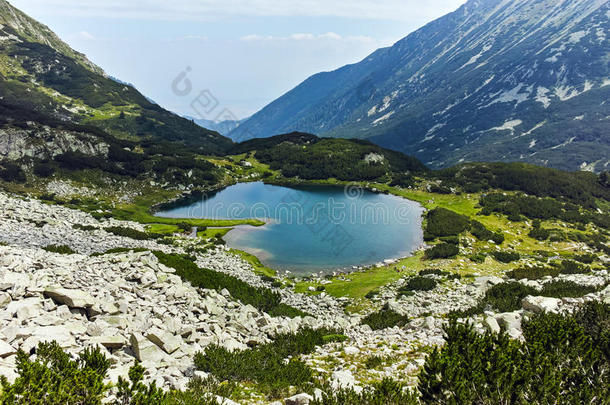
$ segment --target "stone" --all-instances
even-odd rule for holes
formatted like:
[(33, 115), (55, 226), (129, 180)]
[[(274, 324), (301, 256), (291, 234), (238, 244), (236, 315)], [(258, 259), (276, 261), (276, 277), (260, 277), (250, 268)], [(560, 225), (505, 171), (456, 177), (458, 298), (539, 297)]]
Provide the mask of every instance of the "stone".
[(0, 340), (0, 358), (5, 358), (9, 356), (13, 355), (17, 353), (17, 350), (11, 345), (3, 340)]
[(351, 371), (347, 370), (340, 370), (332, 373), (331, 378), (331, 384), (332, 388), (336, 390), (341, 389), (352, 389), (357, 392), (361, 392), (363, 387), (359, 387)]
[(36, 297), (32, 297), (21, 300), (10, 302), (5, 309), (8, 314), (12, 316), (17, 316), (18, 319), (25, 320), (38, 317), (43, 307), (42, 300)]
[(532, 296), (528, 296), (522, 299), (522, 303), (523, 309), (536, 313), (540, 313), (557, 312), (561, 300), (556, 298)]
[(165, 351), (166, 353), (171, 354), (178, 350), (184, 342), (180, 336), (176, 336), (166, 331), (164, 331), (158, 328), (152, 328), (147, 335), (147, 338)]
[(347, 355), (357, 355), (360, 351), (358, 348), (351, 346), (346, 346), (343, 351)]
[(496, 319), (492, 316), (487, 316), (484, 321), (484, 325), (492, 332), (494, 333), (498, 333), (502, 330), (501, 329)]
[(314, 398), (310, 395), (306, 393), (300, 393), (288, 398), (284, 399), (285, 405), (309, 405), (310, 403)]
[(51, 298), (59, 304), (64, 304), (71, 308), (88, 308), (93, 306), (96, 302), (94, 298), (88, 293), (80, 290), (61, 288), (48, 288), (44, 290), (45, 297)]
[(505, 327), (509, 336), (515, 339), (521, 339), (523, 335), (522, 336), (521, 323), (521, 314), (518, 312), (511, 312), (509, 313), (505, 313), (499, 314), (495, 317), (499, 324), (500, 325)]
[(234, 351), (238, 350), (239, 351), (248, 349), (248, 346), (244, 344), (239, 342), (233, 338), (230, 337), (225, 339), (221, 339), (219, 345), (229, 351)]
[(119, 335), (120, 336), (95, 336), (89, 341), (93, 344), (98, 344), (110, 350), (120, 349), (127, 344), (127, 340), (123, 337)]
[(131, 334), (130, 341), (131, 346), (137, 359), (142, 362), (147, 362), (158, 363), (164, 360), (166, 360), (167, 356), (164, 351), (155, 344), (141, 334), (136, 332)]
[(7, 305), (11, 303), (12, 300), (11, 295), (5, 292), (1, 292), (3, 293), (0, 293), (0, 308), (3, 308), (7, 306)]

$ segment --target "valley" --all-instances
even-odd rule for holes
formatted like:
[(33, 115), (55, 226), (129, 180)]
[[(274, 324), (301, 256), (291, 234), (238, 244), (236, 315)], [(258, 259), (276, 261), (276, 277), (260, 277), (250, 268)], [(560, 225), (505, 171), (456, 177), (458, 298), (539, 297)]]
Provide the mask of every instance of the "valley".
[[(608, 167), (607, 47), (608, 3), (600, 0), (473, 0), (358, 64), (315, 76), (245, 121), (188, 120), (150, 101), (133, 86), (113, 78), (58, 38), (50, 29), (0, 0), (0, 404), (260, 405), (571, 404), (609, 404), (610, 398), (610, 179)], [(244, 141), (239, 143), (198, 125), (207, 123)]]

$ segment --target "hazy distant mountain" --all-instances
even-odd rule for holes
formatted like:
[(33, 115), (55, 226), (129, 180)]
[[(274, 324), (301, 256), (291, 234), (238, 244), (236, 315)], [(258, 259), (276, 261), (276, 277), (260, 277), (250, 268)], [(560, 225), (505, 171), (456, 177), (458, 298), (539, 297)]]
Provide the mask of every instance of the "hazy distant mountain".
[(322, 136), (366, 138), (380, 145), (416, 155), (432, 167), (449, 166), (460, 162), (481, 160), (524, 161), (566, 169), (583, 168), (601, 170), (610, 166), (610, 4), (607, 0), (471, 0), (456, 11), (429, 24), (390, 47), (378, 50), (361, 62), (334, 71), (315, 75), (269, 105), (229, 134), (232, 138), (265, 137), (292, 131), (312, 132)]
[(226, 136), (240, 125), (247, 119), (237, 120), (232, 120), (216, 121), (204, 119), (199, 119), (188, 116), (185, 116), (185, 118), (194, 121), (198, 125), (204, 128), (215, 131), (222, 135)]
[[(30, 18), (4, 0), (0, 0), (0, 125), (4, 143), (13, 143), (11, 150), (17, 148), (15, 139), (25, 142), (30, 146), (37, 143), (49, 145), (48, 138), (42, 139), (52, 121), (55, 128), (59, 122), (88, 126), (103, 130), (114, 137), (135, 140), (149, 139), (181, 142), (203, 153), (221, 153), (232, 145), (231, 141), (215, 132), (201, 128), (193, 123), (166, 110), (150, 101), (132, 86), (109, 77), (82, 54), (75, 51), (62, 41), (47, 27)], [(97, 131), (89, 131), (92, 135)]]

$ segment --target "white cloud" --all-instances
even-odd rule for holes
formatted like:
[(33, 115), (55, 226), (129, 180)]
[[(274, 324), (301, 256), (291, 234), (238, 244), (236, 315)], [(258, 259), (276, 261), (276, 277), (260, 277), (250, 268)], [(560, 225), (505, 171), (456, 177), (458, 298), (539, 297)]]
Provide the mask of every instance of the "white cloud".
[(465, 2), (465, 0), (431, 0), (424, 2), (416, 0), (298, 0), (177, 0), (170, 2), (163, 0), (135, 0), (129, 1), (117, 0), (12, 0), (14, 6), (38, 10), (59, 15), (67, 15), (87, 17), (130, 18), (165, 20), (196, 20), (207, 21), (228, 16), (303, 16), (320, 17), (324, 16), (352, 18), (397, 20), (402, 21), (427, 20), (452, 11)]
[(269, 42), (274, 41), (334, 41), (350, 42), (371, 43), (378, 42), (371, 37), (365, 36), (342, 36), (333, 32), (328, 32), (323, 34), (301, 33), (295, 33), (288, 36), (277, 36), (252, 34), (241, 37), (240, 40), (246, 42), (261, 42), (265, 41)]
[(95, 38), (93, 35), (86, 31), (82, 31), (78, 34), (81, 39), (90, 40), (94, 40)]

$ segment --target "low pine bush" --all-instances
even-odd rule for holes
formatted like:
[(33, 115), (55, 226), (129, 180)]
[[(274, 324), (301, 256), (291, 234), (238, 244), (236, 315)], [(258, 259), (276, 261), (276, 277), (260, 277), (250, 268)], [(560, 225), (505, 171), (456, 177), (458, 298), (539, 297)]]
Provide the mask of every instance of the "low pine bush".
[(557, 280), (544, 284), (542, 291), (539, 295), (550, 297), (559, 298), (570, 297), (574, 298), (581, 297), (588, 294), (593, 293), (598, 289), (592, 286), (584, 286), (571, 281)]
[(76, 253), (73, 249), (68, 246), (64, 245), (50, 245), (43, 248), (43, 249), (49, 252), (61, 254), (71, 255)]
[(580, 255), (574, 255), (573, 260), (577, 261), (584, 264), (592, 264), (597, 258), (597, 256), (593, 254), (584, 254)]
[(448, 243), (442, 243), (437, 245), (436, 245), (430, 249), (426, 250), (424, 255), (425, 259), (429, 260), (450, 258), (455, 256), (459, 253), (459, 249), (456, 245)]
[(477, 239), (481, 241), (485, 241), (485, 242), (490, 240), (499, 245), (504, 242), (504, 237), (502, 233), (493, 232), (487, 229), (483, 224), (478, 221), (473, 220), (470, 224), (470, 231)]
[(420, 276), (433, 275), (440, 276), (440, 277), (444, 276), (448, 276), (450, 274), (449, 272), (438, 269), (426, 269), (419, 271), (418, 275), (419, 273)]
[(438, 282), (434, 279), (420, 276), (416, 276), (409, 279), (406, 285), (400, 288), (398, 292), (426, 291), (432, 290), (437, 287)]
[(456, 236), (465, 231), (469, 226), (469, 221), (468, 217), (456, 213), (450, 210), (443, 208), (437, 208), (428, 212), (427, 217), (426, 215), (427, 222), (425, 230), (429, 240), (437, 237)]
[(492, 253), (493, 257), (498, 261), (504, 263), (510, 263), (514, 261), (518, 261), (520, 258), (520, 254), (516, 252), (504, 251), (497, 251)]
[(324, 386), (322, 392), (322, 396), (311, 401), (309, 405), (410, 405), (415, 405), (419, 403), (417, 399), (417, 394), (408, 388), (405, 383), (396, 381), (385, 377), (383, 380), (363, 389), (360, 393), (352, 389), (340, 389), (336, 390), (329, 386)]
[[(324, 330), (303, 329), (297, 333), (277, 335), (273, 342), (250, 349), (241, 351), (229, 351), (222, 347), (214, 345), (207, 347), (204, 352), (197, 353), (194, 360), (196, 369), (213, 374), (219, 381), (242, 382), (257, 382), (258, 388), (273, 397), (279, 397), (287, 392), (290, 386), (303, 386), (313, 380), (313, 370), (302, 361), (297, 359), (299, 355), (311, 353), (316, 347), (325, 344), (324, 336), (336, 334), (336, 331)], [(288, 363), (284, 360), (290, 357)]]
[(113, 227), (108, 227), (103, 229), (107, 232), (119, 236), (130, 238), (136, 240), (145, 240), (158, 239), (164, 237), (164, 235), (139, 231), (131, 228), (115, 226)]
[(555, 268), (550, 267), (538, 266), (539, 267), (526, 268), (528, 267), (523, 267), (515, 269), (508, 273), (508, 276), (517, 280), (524, 279), (535, 280), (543, 278), (547, 276), (555, 277), (559, 274), (559, 270)]
[(374, 330), (379, 330), (392, 327), (399, 326), (403, 326), (409, 321), (408, 317), (400, 314), (392, 310), (383, 310), (370, 314), (362, 319), (361, 323), (370, 326)]
[(539, 295), (536, 289), (529, 287), (517, 282), (509, 282), (495, 285), (487, 291), (483, 299), (484, 305), (489, 307), (498, 312), (510, 312), (518, 310), (522, 308), (521, 300), (529, 295)]
[(590, 272), (590, 268), (579, 263), (574, 261), (568, 260), (563, 260), (559, 266), (561, 274), (585, 274)]
[(587, 305), (573, 316), (564, 316), (556, 314), (538, 314), (522, 324), (524, 342), (510, 339), (506, 334), (478, 333), (471, 324), (462, 324), (453, 319), (445, 327), (445, 346), (436, 349), (427, 358), (419, 378), (420, 401), (424, 404), (500, 404), (504, 403), (569, 404), (604, 404), (608, 402), (608, 388), (610, 384), (610, 363), (608, 355), (608, 326), (610, 311), (608, 305), (596, 303)]

